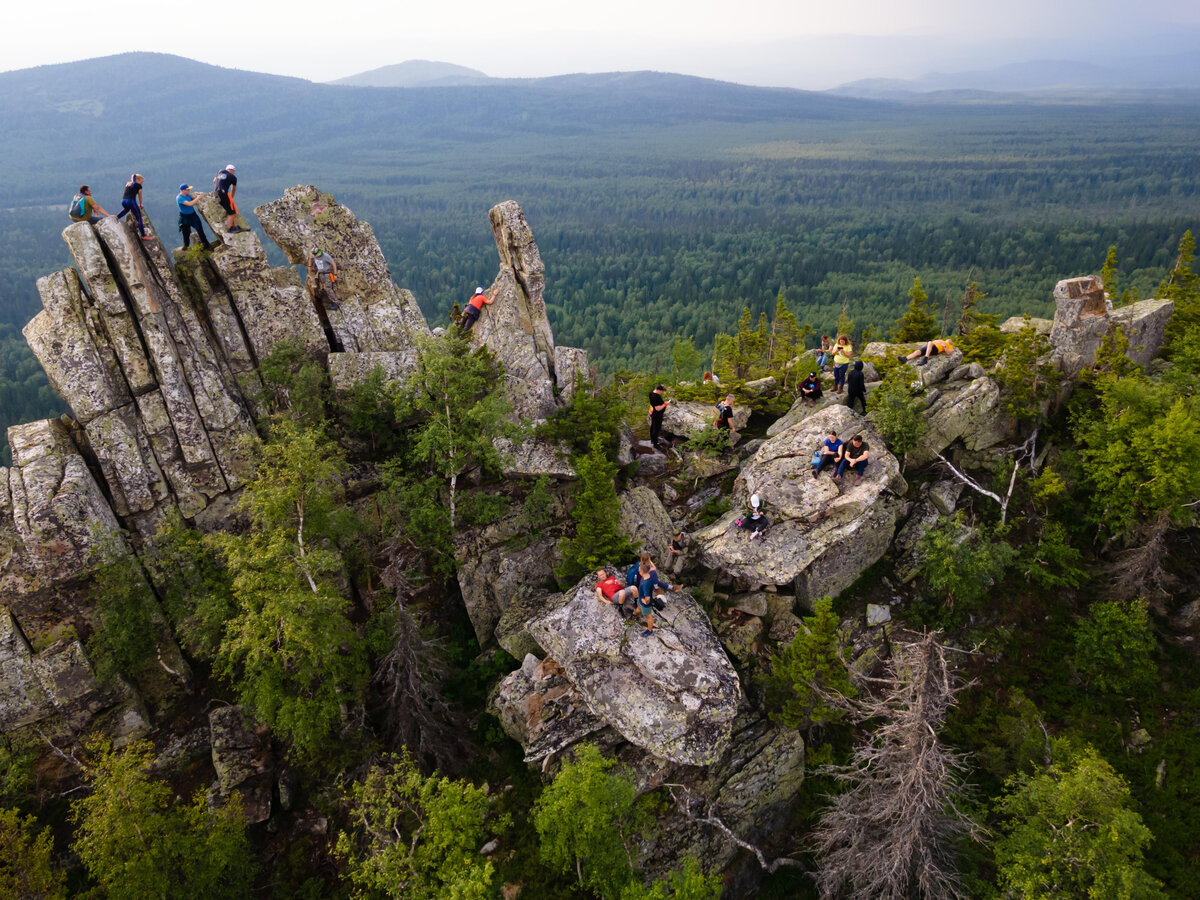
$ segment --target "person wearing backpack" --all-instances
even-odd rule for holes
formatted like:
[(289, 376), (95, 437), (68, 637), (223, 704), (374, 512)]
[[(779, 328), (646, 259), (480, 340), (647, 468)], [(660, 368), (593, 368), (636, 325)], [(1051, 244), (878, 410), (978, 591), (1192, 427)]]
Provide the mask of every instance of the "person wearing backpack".
[(320, 299), (326, 310), (339, 310), (339, 304), (336, 299), (335, 288), (338, 273), (336, 260), (322, 249), (318, 247), (313, 249), (312, 254), (307, 261), (306, 265), (308, 276), (306, 283), (315, 302)]
[(731, 394), (726, 396), (724, 402), (717, 403), (717, 417), (713, 424), (717, 429), (726, 431), (727, 433), (732, 431), (732, 424), (734, 396)]
[(146, 234), (144, 223), (141, 211), (142, 201), (142, 190), (144, 182), (143, 175), (134, 173), (125, 185), (122, 201), (122, 210), (117, 215), (117, 220), (121, 219), (127, 214), (132, 213), (136, 222), (142, 240), (152, 240), (152, 237)]
[(70, 219), (74, 222), (87, 222), (94, 225), (98, 223), (102, 218), (111, 215), (94, 201), (88, 185), (81, 185), (78, 192), (72, 200), (68, 210)]
[(236, 223), (238, 212), (234, 198), (236, 193), (237, 182), (236, 169), (233, 164), (229, 164), (214, 177), (213, 182), (215, 195), (226, 214), (226, 233), (231, 234), (250, 230), (239, 227)]
[(180, 185), (177, 197), (177, 203), (179, 210), (179, 226), (182, 236), (182, 246), (179, 251), (185, 251), (189, 246), (191, 231), (195, 230), (205, 251), (211, 251), (211, 246), (204, 231), (200, 217), (194, 208), (198, 201), (199, 195), (193, 196), (193, 187), (185, 183)]
[(854, 369), (848, 373), (846, 381), (848, 392), (846, 405), (853, 409), (857, 400), (861, 405), (864, 416), (867, 410), (866, 402), (864, 364), (860, 359), (854, 362)]

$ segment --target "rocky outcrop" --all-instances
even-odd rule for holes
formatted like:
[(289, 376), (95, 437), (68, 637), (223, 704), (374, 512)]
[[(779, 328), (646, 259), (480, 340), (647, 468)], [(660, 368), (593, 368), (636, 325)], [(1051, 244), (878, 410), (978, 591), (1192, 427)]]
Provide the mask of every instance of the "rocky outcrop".
[(589, 576), (530, 621), (527, 628), (537, 642), (562, 669), (592, 715), (612, 726), (622, 737), (660, 759), (691, 765), (708, 765), (720, 759), (727, 747), (740, 696), (739, 679), (699, 606), (686, 594), (667, 594), (665, 611), (656, 616), (659, 627), (650, 635), (640, 635), (640, 625), (621, 619), (613, 607), (596, 599), (594, 575)]
[[(850, 409), (841, 405), (827, 408), (784, 433), (768, 440), (743, 468), (734, 485), (732, 511), (705, 530), (693, 534), (703, 564), (736, 583), (785, 585), (794, 582), (798, 599), (838, 594), (884, 554), (892, 537), (906, 487), (897, 462), (868, 421)], [(828, 474), (812, 479), (810, 458), (831, 428), (845, 439), (862, 432), (871, 452), (871, 461), (861, 482), (849, 473), (840, 487)], [(733, 524), (754, 492), (761, 497), (771, 525), (760, 540), (753, 541)]]
[(246, 711), (237, 706), (220, 706), (209, 713), (211, 760), (216, 773), (216, 780), (210, 791), (211, 799), (221, 801), (228, 799), (235, 791), (240, 794), (247, 823), (254, 824), (268, 820), (271, 814), (273, 760), (270, 747), (270, 737), (267, 729), (257, 725)]
[(634, 486), (620, 495), (620, 531), (642, 550), (650, 552), (658, 565), (666, 567), (667, 551), (674, 536), (670, 518), (657, 494), (646, 486)]
[(606, 721), (590, 712), (584, 698), (567, 677), (564, 669), (551, 659), (541, 660), (527, 653), (520, 668), (501, 681), (493, 692), (489, 705), (496, 713), (505, 732), (525, 748), (525, 762), (537, 762), (572, 745), (606, 726)]
[(1118, 328), (1128, 341), (1127, 357), (1136, 364), (1143, 366), (1156, 356), (1164, 341), (1167, 327), (1174, 310), (1174, 301), (1150, 299), (1108, 311), (1103, 300), (1103, 288), (1093, 276), (1061, 281), (1055, 288), (1056, 315), (1048, 338), (1053, 349), (1052, 359), (1066, 376), (1071, 377), (1095, 364), (1097, 352), (1106, 335)]
[(1032, 327), (1038, 335), (1049, 336), (1053, 326), (1053, 320), (1042, 318), (1018, 316), (1012, 316), (999, 325), (1000, 332), (1004, 334), (1018, 334), (1027, 327)]
[(926, 430), (918, 444), (909, 453), (906, 460), (908, 465), (921, 466), (933, 460), (955, 441), (961, 441), (968, 451), (984, 450), (1001, 442), (1007, 434), (1012, 423), (1002, 409), (999, 385), (991, 377), (984, 376), (968, 381), (956, 381), (942, 385), (939, 393), (925, 411)]
[[(712, 425), (718, 415), (714, 404), (690, 401), (672, 401), (665, 412), (663, 428), (664, 432), (681, 437), (689, 437)], [(734, 404), (733, 429), (738, 432), (745, 428), (750, 418), (750, 408), (743, 404)]]

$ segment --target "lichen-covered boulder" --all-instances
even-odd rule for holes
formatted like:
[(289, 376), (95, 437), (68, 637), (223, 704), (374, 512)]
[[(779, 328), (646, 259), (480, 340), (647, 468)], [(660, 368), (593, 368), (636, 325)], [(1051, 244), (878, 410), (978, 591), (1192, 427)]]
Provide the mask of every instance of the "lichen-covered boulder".
[(917, 445), (908, 454), (907, 461), (909, 465), (920, 466), (932, 461), (952, 443), (960, 439), (967, 450), (982, 450), (1002, 442), (1009, 430), (1011, 420), (1002, 407), (999, 386), (993, 379), (985, 376), (969, 381), (957, 381), (942, 385), (939, 394), (924, 412), (926, 429)]
[(504, 732), (525, 747), (525, 762), (536, 762), (573, 744), (606, 726), (606, 722), (592, 713), (583, 697), (566, 676), (565, 670), (551, 658), (540, 660), (532, 654), (526, 654), (521, 667), (502, 680), (493, 692), (488, 706), (497, 714)]
[(1018, 316), (1012, 316), (999, 325), (1000, 332), (1004, 334), (1015, 334), (1023, 331), (1025, 327), (1032, 327), (1038, 335), (1049, 336), (1053, 326), (1053, 320), (1042, 318)]
[[(715, 404), (691, 401), (672, 401), (665, 411), (663, 427), (664, 432), (682, 437), (689, 437), (712, 425), (718, 416)], [(740, 431), (744, 429), (749, 420), (751, 411), (747, 405), (735, 403), (732, 423), (734, 431)]]
[(667, 594), (665, 611), (656, 615), (658, 626), (651, 635), (642, 635), (640, 625), (620, 619), (616, 610), (595, 597), (595, 575), (585, 577), (577, 586), (561, 596), (559, 604), (530, 621), (529, 630), (539, 645), (558, 663), (583, 698), (590, 712), (614, 727), (627, 740), (661, 759), (692, 765), (710, 765), (718, 760), (726, 749), (741, 693), (737, 675), (700, 607), (687, 594)]
[[(743, 468), (734, 485), (732, 510), (710, 527), (693, 535), (703, 564), (728, 578), (749, 584), (795, 584), (799, 599), (838, 594), (885, 553), (892, 536), (906, 486), (897, 461), (867, 419), (841, 405), (827, 408), (789, 430), (768, 440)], [(860, 480), (848, 472), (840, 487), (828, 471), (817, 479), (812, 478), (810, 460), (830, 429), (836, 430), (844, 440), (862, 432), (872, 454), (865, 476)], [(771, 524), (760, 540), (754, 540), (733, 525), (754, 492), (760, 496)]]
[(503, 437), (494, 439), (493, 444), (502, 457), (502, 469), (505, 475), (514, 476), (536, 477), (544, 475), (559, 479), (575, 479), (576, 473), (569, 459), (569, 451), (564, 445), (536, 439), (513, 440)]
[(569, 402), (575, 390), (591, 380), (587, 350), (556, 345), (554, 349), (554, 366), (559, 398), (565, 403)]
[(1174, 311), (1174, 302), (1170, 300), (1149, 299), (1107, 312), (1085, 297), (1057, 296), (1060, 292), (1056, 289), (1056, 313), (1049, 340), (1053, 350), (1052, 358), (1068, 378), (1095, 365), (1097, 350), (1109, 331), (1119, 329), (1129, 343), (1126, 354), (1135, 364), (1143, 366), (1156, 356), (1165, 340), (1166, 330)]
[(271, 815), (273, 757), (271, 752), (269, 731), (253, 721), (248, 712), (237, 706), (219, 706), (209, 713), (211, 757), (217, 778), (212, 788), (214, 799), (226, 800), (235, 790), (241, 794), (244, 814), (249, 825), (267, 820)]
[(416, 350), (402, 351), (342, 352), (329, 353), (328, 368), (331, 384), (336, 394), (341, 397), (347, 396), (355, 386), (379, 370), (386, 383), (401, 384), (416, 367)]
[(620, 495), (620, 531), (642, 550), (650, 552), (658, 565), (663, 566), (667, 563), (667, 551), (673, 538), (671, 520), (657, 494), (646, 486), (634, 486)]

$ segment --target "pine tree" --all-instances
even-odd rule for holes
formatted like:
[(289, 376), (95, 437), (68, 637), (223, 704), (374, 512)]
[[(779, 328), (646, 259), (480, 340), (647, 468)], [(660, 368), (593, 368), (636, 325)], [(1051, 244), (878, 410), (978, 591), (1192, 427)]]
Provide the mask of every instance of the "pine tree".
[(1107, 298), (1112, 305), (1117, 305), (1119, 297), (1118, 290), (1118, 261), (1116, 245), (1111, 245), (1108, 249), (1101, 271), (1100, 276)]
[(979, 313), (976, 308), (979, 301), (986, 298), (989, 294), (979, 291), (976, 281), (967, 284), (962, 301), (959, 319), (955, 330), (958, 335), (967, 335), (977, 328), (982, 327), (994, 327), (999, 317), (996, 315)]
[(575, 506), (570, 513), (576, 524), (575, 535), (559, 542), (563, 560), (559, 574), (570, 581), (585, 573), (632, 556), (635, 549), (619, 531), (620, 505), (614, 483), (617, 467), (607, 457), (602, 435), (595, 435), (587, 454), (576, 460)]
[(913, 285), (908, 294), (910, 302), (906, 313), (896, 321), (896, 326), (891, 339), (896, 342), (905, 342), (928, 341), (938, 336), (937, 325), (928, 296), (921, 284), (919, 277), (915, 277)]
[[(812, 333), (811, 327), (807, 325), (801, 327), (788, 308), (782, 290), (777, 297), (777, 302), (767, 352), (768, 368), (782, 380), (786, 380), (788, 373), (788, 364), (803, 348), (803, 339)], [(798, 367), (791, 367), (798, 372)], [(795, 378), (801, 377), (796, 373)]]

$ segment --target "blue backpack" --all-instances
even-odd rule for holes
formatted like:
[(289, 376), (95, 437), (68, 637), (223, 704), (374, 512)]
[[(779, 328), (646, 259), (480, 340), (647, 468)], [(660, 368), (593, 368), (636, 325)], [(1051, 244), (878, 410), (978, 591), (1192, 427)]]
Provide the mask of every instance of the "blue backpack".
[(636, 561), (627, 569), (626, 582), (628, 586), (634, 586), (639, 584), (639, 573), (638, 571), (639, 565)]
[(76, 219), (81, 219), (85, 217), (86, 203), (86, 196), (78, 193), (71, 202), (68, 208), (69, 217)]

